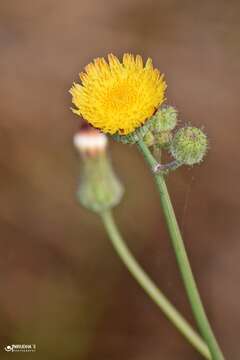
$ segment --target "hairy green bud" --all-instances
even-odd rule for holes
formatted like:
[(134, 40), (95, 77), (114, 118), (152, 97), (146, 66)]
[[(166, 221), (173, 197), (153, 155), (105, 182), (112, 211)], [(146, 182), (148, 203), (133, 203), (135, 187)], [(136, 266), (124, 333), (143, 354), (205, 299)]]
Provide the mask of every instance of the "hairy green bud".
[(183, 163), (187, 165), (192, 165), (201, 162), (203, 158), (206, 153), (208, 145), (207, 137), (200, 128), (193, 127), (184, 127), (177, 131), (174, 137), (170, 147), (170, 151), (172, 155), (179, 163)]
[(157, 133), (169, 131), (173, 130), (176, 126), (177, 124), (177, 111), (173, 106), (165, 105), (159, 109), (153, 117), (152, 128), (153, 131)]
[(169, 147), (172, 140), (172, 133), (169, 131), (165, 131), (160, 133), (155, 136), (155, 143), (161, 147), (162, 148), (167, 148)]
[(144, 137), (144, 139), (143, 139), (146, 145), (149, 147), (153, 146), (155, 142), (155, 138), (152, 132), (150, 131), (148, 131)]

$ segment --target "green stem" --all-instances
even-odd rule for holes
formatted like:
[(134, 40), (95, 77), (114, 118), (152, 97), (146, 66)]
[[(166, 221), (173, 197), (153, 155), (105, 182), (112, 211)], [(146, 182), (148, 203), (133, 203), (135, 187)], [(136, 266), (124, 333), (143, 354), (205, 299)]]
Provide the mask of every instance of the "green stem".
[(121, 236), (117, 228), (111, 213), (109, 210), (105, 212), (101, 213), (101, 217), (113, 246), (121, 259), (129, 271), (139, 284), (163, 312), (166, 316), (197, 350), (208, 360), (212, 359), (208, 348), (201, 338), (190, 325), (175, 308), (168, 300), (164, 294), (160, 291), (140, 266), (135, 259), (129, 250)]
[[(175, 215), (164, 178), (162, 174), (154, 174), (160, 196), (161, 203), (165, 218), (167, 224), (175, 254), (182, 277), (192, 310), (199, 329), (209, 348), (213, 360), (225, 360), (210, 325), (205, 312), (196, 284), (190, 265), (183, 240), (180, 231)], [(138, 146), (150, 167), (153, 169), (157, 166), (157, 162), (143, 141), (139, 141)]]

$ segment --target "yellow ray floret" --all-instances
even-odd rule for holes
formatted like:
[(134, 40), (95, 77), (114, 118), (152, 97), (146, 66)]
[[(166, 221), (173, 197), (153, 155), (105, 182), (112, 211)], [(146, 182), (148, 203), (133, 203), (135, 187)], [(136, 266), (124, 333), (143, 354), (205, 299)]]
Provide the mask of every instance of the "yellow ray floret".
[(81, 85), (74, 83), (70, 91), (72, 95), (72, 101), (76, 108), (72, 111), (81, 116), (94, 127), (99, 129), (106, 133), (115, 134), (126, 135), (132, 132), (143, 124), (155, 111), (164, 100), (166, 85), (163, 77), (157, 69), (153, 69), (152, 60), (148, 59), (144, 67), (142, 57), (138, 55), (135, 57), (130, 54), (124, 54), (122, 62), (111, 53), (108, 57), (108, 62), (103, 58), (98, 58), (85, 67), (85, 72), (80, 73)]

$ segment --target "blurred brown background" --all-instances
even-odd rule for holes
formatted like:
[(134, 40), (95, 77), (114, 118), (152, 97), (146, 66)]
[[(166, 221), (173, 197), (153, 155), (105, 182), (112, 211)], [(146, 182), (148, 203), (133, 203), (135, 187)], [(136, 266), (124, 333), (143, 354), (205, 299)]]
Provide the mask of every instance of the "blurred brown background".
[[(153, 57), (155, 65), (164, 72), (168, 83), (168, 103), (177, 105), (182, 120), (204, 127), (211, 141), (211, 148), (206, 161), (200, 166), (189, 169), (182, 169), (169, 176), (168, 182), (191, 260), (208, 314), (227, 359), (238, 360), (240, 351), (239, 336), (240, 327), (239, 298), (240, 257), (239, 140), (240, 123), (239, 78), (240, 48), (239, 1), (137, 0), (102, 1), (64, 0), (7, 0), (0, 3), (0, 67), (1, 71), (0, 90), (0, 177), (1, 181), (0, 194), (0, 324), (1, 360), (11, 357), (3, 349), (6, 344), (37, 344), (37, 353), (10, 355), (25, 359), (78, 360), (173, 360), (177, 359), (192, 360), (201, 358), (156, 308), (132, 279), (115, 254), (98, 217), (80, 208), (76, 203), (75, 194), (80, 170), (79, 161), (72, 147), (72, 137), (78, 127), (78, 119), (70, 111), (71, 101), (68, 90), (82, 68), (93, 58), (112, 52), (119, 55), (127, 51)], [(163, 220), (156, 190), (149, 172), (136, 148), (111, 142), (111, 152), (114, 165), (126, 187), (126, 194), (122, 203), (114, 212), (130, 247), (147, 270), (179, 309), (193, 322)]]

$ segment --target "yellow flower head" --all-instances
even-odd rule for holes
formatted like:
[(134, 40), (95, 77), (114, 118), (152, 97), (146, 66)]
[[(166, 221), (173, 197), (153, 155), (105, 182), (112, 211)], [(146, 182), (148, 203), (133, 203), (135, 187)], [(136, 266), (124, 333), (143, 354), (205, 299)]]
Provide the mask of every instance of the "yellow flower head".
[(124, 54), (122, 62), (111, 53), (108, 57), (108, 62), (103, 58), (98, 58), (85, 67), (85, 72), (80, 73), (80, 77), (82, 85), (74, 83), (70, 91), (72, 95), (72, 100), (77, 109), (73, 109), (73, 112), (81, 116), (93, 126), (106, 133), (124, 135), (129, 134), (146, 122), (147, 119), (153, 115), (155, 111), (164, 100), (164, 96), (166, 85), (163, 77), (157, 69), (153, 69), (152, 60), (149, 58), (144, 66), (141, 56), (137, 55), (135, 59), (132, 54)]

